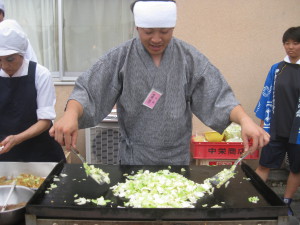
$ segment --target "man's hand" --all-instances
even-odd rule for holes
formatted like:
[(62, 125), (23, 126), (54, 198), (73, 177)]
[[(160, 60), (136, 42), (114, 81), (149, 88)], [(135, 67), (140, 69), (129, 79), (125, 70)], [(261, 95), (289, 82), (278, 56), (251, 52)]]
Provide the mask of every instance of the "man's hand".
[(66, 150), (70, 151), (71, 146), (75, 148), (76, 148), (76, 146), (78, 135), (78, 120), (81, 115), (82, 115), (83, 109), (81, 105), (81, 104), (74, 100), (70, 100), (68, 103), (67, 108), (62, 118), (60, 119), (56, 122), (54, 124), (51, 128), (49, 132), (50, 136), (54, 137), (54, 138), (57, 142), (63, 146), (66, 146)]
[(60, 145), (65, 146), (68, 151), (72, 145), (75, 149), (76, 147), (77, 140), (78, 134), (78, 124), (77, 119), (72, 119), (67, 115), (69, 114), (65, 114), (61, 119), (54, 123), (49, 132), (50, 136), (54, 137), (54, 138)]
[[(259, 149), (259, 150), (266, 145), (267, 145), (270, 139), (270, 136), (266, 131), (256, 124), (254, 122), (250, 117), (242, 119), (241, 124), (240, 124), (242, 129), (241, 133), (244, 145), (245, 152), (246, 151), (251, 151), (252, 153), (256, 150)], [(250, 148), (249, 144), (249, 140), (253, 141), (252, 142), (252, 146)]]
[[(263, 147), (268, 144), (268, 143), (270, 139), (270, 135), (262, 128), (255, 123), (246, 113), (243, 109), (242, 106), (238, 105), (232, 111), (230, 115), (230, 120), (241, 125), (241, 133), (244, 145), (244, 150), (253, 152), (258, 149), (260, 150)], [(250, 148), (249, 143), (250, 139), (252, 141), (252, 145)]]

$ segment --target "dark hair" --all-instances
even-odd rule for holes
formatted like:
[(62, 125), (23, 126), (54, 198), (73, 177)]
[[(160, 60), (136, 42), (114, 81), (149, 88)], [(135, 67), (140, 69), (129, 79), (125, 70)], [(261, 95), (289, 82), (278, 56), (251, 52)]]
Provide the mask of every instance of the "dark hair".
[(0, 15), (2, 12), (4, 18), (5, 15), (5, 13), (1, 8), (0, 10)]
[(284, 35), (283, 33), (282, 42), (284, 43), (289, 40), (291, 40), (295, 41), (300, 42), (300, 26), (296, 27), (292, 27), (285, 31)]
[(131, 2), (130, 8), (133, 13), (133, 9), (136, 2), (141, 1), (161, 1), (172, 2), (176, 3), (176, 1), (174, 0), (135, 0), (132, 4)]

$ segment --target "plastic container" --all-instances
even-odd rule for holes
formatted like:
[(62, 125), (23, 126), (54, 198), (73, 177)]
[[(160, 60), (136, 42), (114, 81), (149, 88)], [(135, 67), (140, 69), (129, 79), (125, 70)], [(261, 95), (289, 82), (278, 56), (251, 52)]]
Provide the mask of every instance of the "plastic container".
[(215, 131), (207, 131), (209, 132), (205, 132), (204, 135), (207, 141), (210, 142), (221, 142), (224, 138), (224, 134), (221, 134)]

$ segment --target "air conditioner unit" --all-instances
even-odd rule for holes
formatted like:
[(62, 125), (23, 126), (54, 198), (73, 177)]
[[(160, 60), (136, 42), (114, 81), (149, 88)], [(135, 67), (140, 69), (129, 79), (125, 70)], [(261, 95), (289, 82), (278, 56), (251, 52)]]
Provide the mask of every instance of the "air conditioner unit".
[(119, 127), (117, 122), (104, 122), (94, 127), (88, 128), (85, 130), (86, 142), (86, 159), (88, 163), (93, 164), (97, 164), (114, 165), (119, 164), (119, 154), (118, 147), (120, 136)]

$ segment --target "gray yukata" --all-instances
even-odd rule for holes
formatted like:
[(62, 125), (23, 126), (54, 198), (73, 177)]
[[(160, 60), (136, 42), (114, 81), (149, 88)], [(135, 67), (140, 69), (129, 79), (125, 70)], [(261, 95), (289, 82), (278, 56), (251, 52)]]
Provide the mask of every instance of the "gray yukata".
[[(117, 104), (118, 121), (120, 126), (121, 138), (119, 146), (120, 164), (125, 165), (189, 165), (190, 159), (190, 141), (192, 129), (192, 112), (206, 125), (217, 131), (222, 132), (230, 123), (229, 119), (231, 110), (239, 104), (229, 86), (217, 68), (212, 65), (205, 56), (192, 46), (178, 39), (173, 37), (165, 51), (159, 67), (155, 66), (150, 56), (143, 46), (139, 38), (134, 38), (115, 48), (102, 57), (86, 72), (78, 78), (70, 99), (74, 99), (81, 103), (84, 109), (83, 115), (79, 121), (79, 128), (85, 128), (97, 125), (110, 113), (114, 105)], [(142, 104), (152, 88), (162, 94), (152, 110)]]

